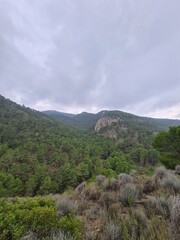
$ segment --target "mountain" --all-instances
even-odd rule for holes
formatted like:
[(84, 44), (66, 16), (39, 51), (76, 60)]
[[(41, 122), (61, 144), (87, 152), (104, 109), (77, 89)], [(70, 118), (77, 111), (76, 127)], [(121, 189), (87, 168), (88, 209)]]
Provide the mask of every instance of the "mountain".
[(105, 110), (96, 114), (88, 113), (84, 112), (80, 114), (74, 115), (76, 114), (67, 114), (56, 112), (47, 111), (43, 113), (54, 119), (60, 122), (76, 128), (81, 129), (116, 140), (121, 145), (120, 148), (121, 150), (126, 151), (133, 146), (140, 144), (144, 145), (146, 147), (150, 146), (155, 134), (159, 131), (164, 130), (168, 130), (169, 127), (172, 126), (180, 125), (180, 120), (162, 119), (158, 119), (145, 117), (141, 117), (128, 113), (120, 111), (109, 111)]
[[(70, 187), (74, 187), (83, 181), (92, 177), (100, 172), (104, 172), (104, 174), (115, 173), (107, 164), (106, 161), (111, 154), (114, 155), (120, 154), (117, 146), (111, 141), (105, 138), (82, 132), (60, 123), (37, 111), (15, 103), (10, 100), (0, 96), (0, 197), (20, 195), (27, 195), (34, 196), (38, 194), (44, 194), (56, 192), (61, 192)], [(128, 163), (124, 163), (127, 167)]]
[(41, 195), (51, 193), (59, 193), (69, 188), (75, 187), (85, 180), (92, 179), (99, 174), (109, 177), (115, 177), (121, 172), (129, 173), (138, 164), (153, 164), (157, 163), (157, 154), (156, 150), (152, 149), (152, 142), (154, 135), (160, 128), (163, 129), (172, 124), (178, 123), (178, 121), (164, 120), (159, 121), (140, 117), (118, 111), (103, 111), (97, 114), (88, 113), (74, 114), (59, 113), (54, 111), (50, 111), (45, 114), (15, 103), (7, 99), (0, 95), (0, 197), (27, 196)]
[(74, 114), (66, 113), (50, 110), (46, 111), (43, 111), (44, 114), (51, 117), (52, 118), (57, 120), (62, 123), (75, 127), (88, 130), (93, 130), (98, 120), (103, 119), (101, 118), (107, 117), (118, 118), (124, 121), (124, 123), (128, 125), (130, 123), (148, 127), (152, 129), (154, 131), (166, 130), (171, 126), (175, 126), (180, 125), (180, 120), (168, 119), (160, 119), (156, 118), (144, 117), (137, 116), (133, 114), (120, 111), (111, 111), (105, 110), (101, 111), (96, 114), (92, 113), (83, 112), (79, 114)]

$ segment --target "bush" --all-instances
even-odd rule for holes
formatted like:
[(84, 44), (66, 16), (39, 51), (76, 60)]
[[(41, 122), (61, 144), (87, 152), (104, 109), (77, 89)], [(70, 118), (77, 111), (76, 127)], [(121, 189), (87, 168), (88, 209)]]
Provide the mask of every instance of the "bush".
[(115, 192), (114, 194), (107, 192), (103, 192), (100, 197), (99, 200), (100, 205), (105, 208), (108, 209), (111, 204), (115, 202), (116, 202), (117, 198)]
[(30, 230), (36, 234), (37, 234), (38, 238), (40, 238), (48, 235), (52, 229), (56, 227), (58, 224), (58, 218), (56, 208), (54, 207), (48, 208), (50, 207), (38, 207), (33, 209), (29, 212), (28, 216), (22, 216), (20, 217), (24, 217), (23, 221)]
[(173, 237), (173, 240), (179, 240), (180, 238), (180, 196), (176, 196), (172, 198), (171, 197), (170, 208), (170, 219), (171, 221), (170, 226), (170, 230)]
[(86, 181), (84, 181), (78, 185), (75, 190), (76, 193), (79, 194), (83, 191), (86, 185)]
[(92, 231), (86, 231), (85, 236), (85, 240), (93, 240), (94, 239), (94, 235)]
[(147, 179), (144, 181), (143, 192), (147, 194), (148, 193), (150, 193), (154, 191), (156, 186), (155, 187), (155, 183), (153, 179), (151, 178), (149, 179)]
[(97, 176), (96, 177), (96, 182), (97, 186), (102, 187), (103, 184), (105, 180), (106, 179), (104, 175), (99, 175)]
[(28, 232), (25, 236), (20, 239), (21, 240), (38, 240), (38, 238), (37, 238), (36, 234), (35, 234), (32, 232)]
[(169, 204), (168, 199), (162, 196), (158, 197), (153, 197), (148, 201), (145, 203), (147, 213), (151, 215), (156, 214), (165, 216), (167, 219), (169, 216)]
[(101, 194), (101, 191), (98, 189), (97, 188), (95, 185), (92, 185), (88, 187), (84, 190), (84, 193), (85, 197), (89, 200), (98, 200)]
[(78, 213), (79, 215), (83, 215), (83, 213), (88, 207), (88, 201), (85, 199), (83, 199), (79, 201), (78, 204)]
[(133, 177), (127, 174), (123, 173), (122, 173), (118, 176), (119, 186), (122, 187), (126, 185), (126, 184), (134, 182), (133, 181)]
[(29, 231), (34, 233), (37, 238), (42, 238), (47, 236), (54, 227), (55, 229), (58, 225), (58, 218), (55, 204), (56, 203), (52, 200), (40, 198), (27, 199), (22, 199), (4, 200), (0, 200), (0, 239), (3, 240), (9, 240), (7, 239), (15, 240), (19, 239), (27, 234)]
[(105, 182), (104, 191), (115, 191), (119, 190), (119, 185), (118, 181), (114, 178), (110, 178), (112, 179), (108, 179), (106, 183)]
[(99, 212), (97, 208), (93, 207), (90, 208), (85, 211), (86, 218), (90, 220), (94, 220), (97, 219)]
[(83, 233), (83, 225), (82, 221), (78, 218), (73, 216), (74, 215), (67, 215), (63, 217), (59, 220), (59, 226), (62, 231), (66, 234), (69, 234), (73, 237), (78, 240), (82, 239)]
[(179, 192), (180, 190), (180, 181), (176, 176), (172, 174), (167, 174), (169, 175), (166, 175), (160, 184), (161, 186), (168, 189), (173, 190), (176, 192)]
[(146, 228), (148, 224), (148, 220), (147, 216), (144, 211), (139, 211), (141, 212), (138, 212), (134, 214), (134, 218), (135, 218), (137, 222), (140, 227)]
[(122, 212), (122, 206), (123, 208), (122, 203), (116, 202), (111, 204), (110, 204), (108, 208), (108, 213), (111, 219), (117, 219), (121, 216)]
[(152, 218), (148, 219), (146, 215), (143, 212), (137, 213), (130, 212), (128, 216), (124, 219), (122, 218), (120, 222), (121, 227), (120, 228), (120, 240), (147, 240), (145, 239), (152, 240), (169, 240), (172, 238), (170, 238), (167, 226), (167, 222), (162, 219), (159, 218), (159, 216), (153, 216)]
[(105, 227), (105, 239), (110, 240), (118, 240), (119, 238), (120, 231), (120, 227), (119, 224), (118, 224), (114, 222), (110, 221), (110, 223), (109, 221)]
[(154, 179), (158, 179), (156, 180), (164, 178), (168, 173), (167, 169), (163, 166), (159, 166), (161, 167), (156, 168), (154, 177), (156, 178)]
[(125, 206), (129, 206), (133, 205), (136, 200), (138, 196), (138, 192), (136, 187), (135, 185), (131, 183), (127, 183), (120, 191), (120, 200), (123, 204)]
[(163, 219), (159, 218), (159, 216), (151, 216), (153, 217), (149, 219), (146, 228), (141, 228), (140, 233), (140, 237), (136, 238), (138, 240), (138, 239), (147, 240), (145, 239), (152, 240), (171, 240), (171, 238), (169, 234), (169, 230), (167, 226), (167, 221), (166, 221)]
[(62, 232), (64, 231), (58, 230), (54, 230), (51, 235), (49, 239), (50, 240), (74, 240), (74, 239), (70, 234), (66, 233)]
[(78, 206), (76, 202), (72, 200), (65, 198), (61, 198), (63, 199), (58, 199), (56, 204), (58, 211), (59, 215), (62, 216), (72, 213), (70, 214), (73, 214), (77, 213), (78, 210)]
[(175, 168), (175, 173), (180, 175), (180, 165), (177, 165)]

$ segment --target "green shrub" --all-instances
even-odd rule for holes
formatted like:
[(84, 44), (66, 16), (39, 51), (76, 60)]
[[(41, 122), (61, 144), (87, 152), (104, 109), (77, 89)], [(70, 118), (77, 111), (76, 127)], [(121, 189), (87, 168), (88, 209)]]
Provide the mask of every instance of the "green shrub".
[(50, 207), (39, 207), (32, 209), (29, 213), (29, 214), (25, 219), (25, 223), (32, 232), (36, 233), (38, 237), (40, 237), (47, 236), (51, 230), (52, 229), (58, 226), (58, 218), (56, 208), (54, 207), (48, 208)]
[(48, 235), (52, 228), (58, 227), (58, 218), (56, 208), (54, 201), (48, 199), (38, 198), (34, 198), (32, 199), (28, 198), (26, 199), (20, 199), (6, 200), (4, 199), (0, 200), (0, 240), (17, 240), (24, 236), (27, 232), (31, 231), (35, 233), (39, 237), (44, 237)]
[(73, 237), (78, 240), (82, 239), (83, 233), (83, 225), (82, 221), (78, 218), (73, 216), (74, 215), (67, 215), (63, 217), (59, 220), (59, 228), (63, 231), (65, 232), (63, 233), (69, 234)]

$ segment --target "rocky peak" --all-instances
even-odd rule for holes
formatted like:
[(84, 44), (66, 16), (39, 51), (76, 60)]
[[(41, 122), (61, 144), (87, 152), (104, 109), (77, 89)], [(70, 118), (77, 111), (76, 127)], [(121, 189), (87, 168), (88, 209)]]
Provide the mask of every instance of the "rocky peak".
[(127, 127), (123, 120), (118, 117), (114, 116), (110, 117), (111, 116), (105, 116), (107, 117), (103, 117), (98, 120), (94, 128), (94, 132), (95, 132), (102, 135), (110, 138), (116, 140), (118, 140), (120, 136), (120, 132), (123, 132), (127, 130)]
[(99, 119), (96, 124), (94, 130), (96, 132), (98, 132), (103, 128), (108, 126), (109, 127), (113, 125), (113, 126), (118, 125), (118, 124), (121, 120), (120, 118), (116, 117), (104, 117), (100, 119)]

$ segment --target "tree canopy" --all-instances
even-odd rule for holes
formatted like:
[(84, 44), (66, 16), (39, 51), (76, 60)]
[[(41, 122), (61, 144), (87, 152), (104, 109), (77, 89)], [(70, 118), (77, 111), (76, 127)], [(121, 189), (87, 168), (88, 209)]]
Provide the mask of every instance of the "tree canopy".
[(172, 126), (174, 127), (170, 127), (168, 132), (159, 132), (155, 138), (153, 142), (153, 146), (160, 152), (160, 161), (165, 165), (168, 167), (173, 169), (176, 165), (180, 164), (180, 126)]

